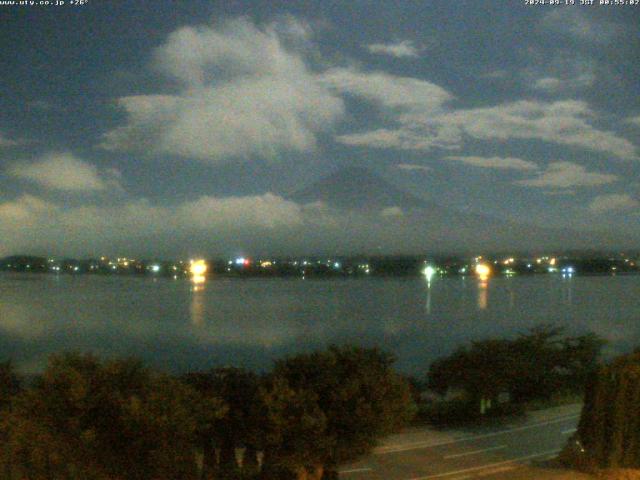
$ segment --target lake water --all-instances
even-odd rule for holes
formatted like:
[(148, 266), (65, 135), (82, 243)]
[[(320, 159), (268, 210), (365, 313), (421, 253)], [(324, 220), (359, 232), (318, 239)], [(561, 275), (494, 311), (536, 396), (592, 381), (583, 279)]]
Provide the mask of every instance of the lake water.
[(128, 277), (15, 274), (0, 274), (0, 360), (12, 357), (21, 373), (41, 371), (49, 354), (63, 350), (91, 351), (101, 355), (136, 355), (149, 365), (175, 372), (226, 365), (242, 366), (258, 370), (268, 369), (275, 358), (332, 344), (352, 343), (368, 346), (377, 345), (396, 354), (400, 371), (423, 376), (430, 362), (470, 340), (515, 335), (543, 322), (566, 327), (567, 333), (576, 334), (592, 331), (610, 341), (605, 353), (625, 353), (640, 343), (640, 276), (566, 277), (550, 275), (491, 278), (485, 286), (474, 278), (435, 278), (428, 284), (425, 278), (383, 278), (314, 280), (288, 279), (212, 279), (197, 288), (187, 280)]

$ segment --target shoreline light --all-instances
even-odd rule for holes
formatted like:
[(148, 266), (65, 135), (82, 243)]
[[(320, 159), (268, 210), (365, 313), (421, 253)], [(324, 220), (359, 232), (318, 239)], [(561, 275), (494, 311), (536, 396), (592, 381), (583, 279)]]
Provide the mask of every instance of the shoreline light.
[(205, 282), (205, 275), (207, 271), (207, 263), (201, 259), (196, 260), (190, 260), (190, 267), (189, 271), (192, 276), (192, 281), (197, 284)]
[(428, 281), (431, 281), (436, 272), (436, 270), (433, 266), (429, 265), (424, 269), (424, 271), (423, 272)]
[(491, 274), (491, 268), (488, 264), (480, 263), (476, 265), (475, 270), (477, 276), (482, 280), (487, 280), (488, 278)]

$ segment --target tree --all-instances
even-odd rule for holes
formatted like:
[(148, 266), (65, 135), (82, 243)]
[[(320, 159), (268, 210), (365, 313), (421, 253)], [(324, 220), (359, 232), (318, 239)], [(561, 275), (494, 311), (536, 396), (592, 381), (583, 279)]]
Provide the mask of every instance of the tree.
[(509, 384), (508, 368), (513, 366), (512, 351), (509, 342), (502, 340), (488, 340), (481, 342), (474, 342), (470, 348), (460, 348), (450, 356), (436, 361), (430, 367), (427, 384), (432, 389), (442, 394), (446, 393), (449, 388), (462, 388), (473, 401), (483, 398), (493, 398), (508, 388)]
[[(114, 479), (180, 478), (187, 479), (196, 477), (195, 449), (195, 435), (198, 411), (206, 408), (194, 390), (172, 378), (149, 371), (136, 360), (119, 360), (103, 362), (91, 355), (63, 354), (51, 358), (43, 374), (32, 387), (20, 395), (16, 400), (8, 422), (9, 463), (21, 478)], [(218, 413), (222, 413), (219, 402)]]
[[(370, 451), (379, 438), (396, 430), (406, 423), (416, 412), (408, 383), (393, 371), (394, 357), (375, 348), (341, 347), (334, 346), (325, 351), (298, 355), (277, 362), (272, 375), (280, 379), (300, 397), (317, 399), (317, 406), (326, 419), (326, 426), (317, 432), (315, 458), (318, 463), (313, 467), (333, 471), (341, 463), (354, 459)], [(308, 411), (313, 411), (315, 407), (311, 405), (306, 407)]]
[(11, 361), (6, 361), (4, 362), (0, 362), (0, 412), (4, 409), (8, 408), (12, 398), (20, 391), (20, 380), (14, 371), (13, 366)]
[[(19, 393), (21, 388), (20, 381), (14, 371), (11, 361), (0, 362), (0, 474), (4, 474), (5, 478), (11, 478), (11, 468), (7, 461), (10, 457), (10, 452), (8, 448), (8, 419), (15, 396)], [(4, 464), (4, 469), (1, 468)]]
[(258, 378), (256, 374), (237, 368), (219, 368), (204, 372), (189, 373), (183, 377), (183, 381), (195, 389), (203, 399), (224, 401), (226, 407), (224, 415), (217, 418), (210, 422), (199, 424), (198, 436), (202, 446), (205, 458), (204, 462), (208, 470), (217, 467), (215, 451), (219, 451), (219, 467), (229, 472), (237, 469), (235, 454), (237, 448), (245, 448), (245, 458), (248, 468), (252, 467), (256, 458), (255, 433), (257, 426), (252, 412), (256, 401), (258, 386)]
[(545, 399), (562, 390), (581, 391), (585, 384), (588, 373), (595, 368), (600, 351), (604, 342), (593, 333), (575, 337), (562, 337), (563, 329), (547, 325), (541, 325), (512, 340), (503, 339), (499, 340), (494, 339), (472, 342), (470, 347), (462, 347), (449, 356), (436, 361), (430, 366), (427, 383), (430, 388), (442, 394), (446, 393), (450, 388), (460, 388), (465, 391), (471, 404), (477, 404), (483, 400), (494, 399), (500, 392), (508, 392), (513, 402), (520, 403), (535, 399)]
[(640, 353), (636, 353), (620, 357), (609, 365), (601, 367), (597, 372), (593, 373), (585, 393), (585, 400), (577, 432), (578, 439), (584, 447), (585, 453), (591, 461), (600, 467), (619, 467), (636, 468), (640, 467)]
[(260, 447), (264, 453), (265, 464), (263, 468), (262, 477), (271, 480), (281, 478), (288, 480), (294, 476), (299, 480), (314, 478), (321, 479), (323, 461), (331, 445), (326, 431), (327, 425), (326, 415), (320, 408), (316, 394), (307, 389), (293, 389), (285, 378), (276, 375), (266, 378), (258, 393), (258, 402), (255, 406), (254, 416), (260, 419)]

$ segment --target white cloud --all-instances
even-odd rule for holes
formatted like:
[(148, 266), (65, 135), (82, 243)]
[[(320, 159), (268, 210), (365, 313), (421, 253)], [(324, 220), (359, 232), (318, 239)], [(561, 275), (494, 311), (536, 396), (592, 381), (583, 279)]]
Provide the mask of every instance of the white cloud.
[(592, 86), (595, 81), (595, 75), (590, 73), (583, 73), (578, 75), (567, 78), (548, 77), (540, 78), (534, 81), (531, 87), (535, 90), (542, 91), (549, 93), (558, 93), (563, 92), (577, 88)]
[(339, 135), (335, 139), (344, 144), (354, 146), (362, 146), (376, 148), (380, 148), (423, 151), (435, 148), (450, 149), (457, 149), (461, 140), (460, 136), (457, 130), (450, 129), (434, 124), (430, 135), (418, 129), (414, 130), (407, 128), (402, 128), (394, 130), (386, 129), (381, 129), (362, 133)]
[(535, 81), (532, 87), (537, 90), (550, 91), (556, 91), (561, 89), (563, 84), (562, 80), (554, 77), (544, 77), (546, 78), (541, 78)]
[(535, 163), (517, 158), (511, 157), (499, 157), (459, 156), (446, 156), (446, 160), (458, 161), (468, 165), (483, 168), (505, 169), (524, 170), (533, 170), (537, 169), (537, 165)]
[(208, 196), (202, 197), (196, 201), (184, 204), (180, 206), (177, 213), (178, 217), (189, 219), (190, 226), (206, 229), (225, 220), (232, 224), (236, 224), (270, 229), (286, 226), (298, 225), (302, 224), (303, 207), (294, 202), (288, 201), (274, 194), (268, 193), (258, 196), (251, 196), (219, 198)]
[[(127, 123), (106, 133), (102, 144), (104, 148), (158, 154), (170, 154), (214, 163), (228, 161), (232, 158), (273, 157), (284, 151), (306, 152), (316, 147), (317, 134), (332, 128), (344, 113), (344, 96), (356, 97), (378, 107), (385, 124), (369, 131), (341, 133), (335, 137), (337, 141), (348, 145), (411, 150), (460, 149), (466, 136), (483, 141), (527, 139), (581, 148), (627, 159), (638, 159), (636, 146), (615, 133), (597, 127), (598, 116), (585, 102), (570, 100), (553, 102), (521, 101), (468, 109), (456, 109), (451, 105), (455, 97), (444, 88), (424, 80), (378, 72), (365, 72), (355, 68), (331, 68), (321, 73), (313, 71), (305, 62), (306, 55), (312, 52), (311, 29), (291, 16), (270, 25), (256, 26), (244, 18), (212, 26), (186, 27), (173, 32), (153, 55), (153, 67), (175, 83), (178, 92), (170, 95), (140, 95), (120, 98), (117, 103), (127, 114)], [(568, 84), (589, 85), (595, 80), (593, 65), (586, 61), (571, 61), (561, 55), (551, 69), (527, 72), (532, 88), (552, 93), (562, 92)], [(375, 44), (368, 47), (377, 53), (412, 52), (416, 47), (407, 41), (396, 44)]]
[(47, 216), (53, 211), (57, 209), (54, 205), (48, 203), (34, 196), (28, 195), (24, 195), (18, 199), (13, 201), (6, 201), (0, 204), (0, 223), (3, 227), (9, 225), (15, 226), (22, 225), (30, 225), (34, 217), (42, 217)]
[(597, 129), (590, 123), (598, 117), (585, 102), (572, 100), (551, 102), (527, 101), (518, 101), (498, 106), (456, 111), (446, 116), (442, 121), (458, 126), (467, 134), (477, 139), (488, 140), (533, 139), (563, 145), (579, 147), (589, 150), (607, 153), (626, 159), (638, 159), (636, 147), (630, 142), (612, 132)]
[(562, 161), (549, 164), (545, 170), (540, 172), (536, 177), (528, 179), (516, 181), (516, 184), (524, 186), (542, 188), (556, 188), (565, 189), (575, 187), (593, 187), (613, 183), (619, 179), (616, 175), (593, 172), (587, 171), (585, 167), (574, 163)]
[(7, 169), (7, 173), (13, 177), (30, 181), (52, 190), (85, 192), (112, 189), (121, 190), (119, 181), (120, 175), (118, 171), (113, 169), (101, 172), (93, 165), (82, 160), (67, 152), (68, 153), (52, 153), (44, 155), (34, 162), (30, 163), (15, 163)]
[(385, 44), (377, 43), (368, 45), (367, 48), (369, 52), (375, 54), (388, 55), (399, 58), (408, 57), (418, 57), (422, 49), (416, 47), (412, 41), (405, 40), (400, 42)]
[(465, 134), (480, 140), (494, 140), (529, 139), (581, 148), (606, 153), (627, 159), (638, 159), (636, 148), (632, 143), (612, 132), (596, 128), (592, 123), (597, 120), (597, 115), (585, 102), (572, 100), (550, 102), (534, 101), (519, 101), (492, 106), (467, 109), (453, 109), (448, 105), (455, 97), (444, 89), (430, 82), (413, 78), (395, 76), (380, 72), (367, 73), (352, 69), (331, 69), (322, 76), (323, 81), (341, 93), (355, 96), (377, 105), (395, 126), (375, 129), (370, 131), (337, 135), (337, 141), (349, 145), (415, 150), (429, 150), (434, 148), (457, 149), (462, 146)]
[(404, 213), (400, 207), (394, 206), (395, 207), (390, 207), (382, 209), (380, 213), (381, 216), (388, 218), (399, 217), (403, 217)]
[(363, 72), (348, 68), (335, 68), (327, 71), (321, 77), (324, 83), (341, 93), (360, 97), (380, 105), (385, 108), (403, 110), (414, 110), (434, 112), (441, 112), (443, 104), (455, 98), (444, 89), (430, 82), (410, 77), (401, 77), (382, 72)]
[(50, 250), (54, 249), (69, 256), (75, 252), (113, 252), (123, 245), (129, 250), (143, 238), (145, 251), (169, 245), (174, 252), (186, 238), (187, 249), (204, 245), (230, 249), (251, 242), (262, 249), (267, 236), (273, 234), (285, 239), (304, 227), (315, 236), (319, 228), (331, 228), (342, 232), (345, 227), (335, 228), (341, 220), (337, 213), (320, 203), (298, 204), (271, 193), (261, 195), (234, 197), (205, 196), (173, 205), (156, 205), (145, 199), (132, 200), (116, 205), (100, 205), (68, 206), (26, 194), (14, 200), (0, 201), (0, 229), (3, 233), (0, 256), (39, 248)]
[(640, 202), (639, 202), (628, 194), (606, 194), (602, 195), (596, 196), (589, 206), (589, 210), (595, 213), (602, 213), (614, 211), (625, 210), (640, 207)]
[(393, 148), (409, 150), (428, 150), (434, 148), (457, 148), (462, 141), (460, 130), (439, 120), (446, 113), (445, 104), (455, 98), (444, 89), (430, 82), (408, 77), (400, 77), (381, 72), (366, 73), (351, 69), (338, 68), (329, 70), (322, 77), (323, 81), (342, 94), (356, 96), (379, 106), (389, 118), (401, 124), (401, 128), (393, 129), (383, 128), (361, 133), (344, 134), (336, 137), (339, 142), (349, 145), (362, 146), (370, 146), (376, 148)]
[[(229, 157), (270, 156), (284, 150), (305, 151), (314, 148), (317, 133), (332, 126), (343, 113), (343, 100), (328, 90), (306, 66), (301, 55), (292, 47), (286, 47), (281, 37), (286, 36), (288, 40), (301, 36), (292, 34), (292, 19), (288, 21), (286, 30), (275, 24), (260, 29), (243, 18), (217, 26), (180, 29), (172, 33), (164, 44), (154, 54), (155, 68), (181, 85), (177, 95), (146, 95), (119, 98), (118, 105), (127, 112), (127, 124), (105, 134), (102, 146), (108, 149), (131, 150), (178, 155), (213, 162), (225, 161)], [(307, 27), (300, 25), (303, 32)]]
[(551, 54), (546, 50), (532, 48), (527, 52), (530, 66), (520, 72), (520, 76), (524, 84), (534, 90), (548, 94), (561, 94), (572, 93), (579, 89), (587, 89), (595, 84), (598, 71), (603, 69), (602, 65), (592, 57), (588, 57), (578, 54), (573, 50), (558, 50)]
[(543, 17), (541, 23), (542, 28), (546, 30), (572, 36), (578, 40), (596, 43), (607, 43), (619, 34), (619, 30), (614, 23), (601, 19), (596, 19), (587, 15), (579, 8), (562, 8), (550, 9)]
[(427, 172), (431, 171), (431, 168), (427, 166), (414, 164), (409, 164), (404, 163), (396, 165), (396, 168), (403, 170), (412, 172), (415, 171), (423, 172)]

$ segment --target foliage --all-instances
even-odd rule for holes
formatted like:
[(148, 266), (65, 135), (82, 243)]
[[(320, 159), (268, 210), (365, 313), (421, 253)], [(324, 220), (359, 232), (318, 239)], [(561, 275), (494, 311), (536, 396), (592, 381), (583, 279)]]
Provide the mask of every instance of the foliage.
[(620, 357), (609, 365), (601, 367), (592, 377), (588, 384), (585, 395), (585, 400), (578, 429), (578, 437), (584, 446), (585, 454), (599, 467), (623, 467), (636, 468), (640, 467), (640, 352)]
[(603, 342), (594, 333), (576, 337), (561, 337), (563, 330), (543, 324), (512, 340), (503, 339), (472, 342), (471, 346), (460, 348), (448, 357), (438, 360), (431, 365), (428, 375), (428, 387), (442, 394), (452, 389), (459, 388), (464, 392), (471, 404), (476, 404), (481, 399), (495, 400), (501, 392), (508, 393), (512, 402), (521, 403), (539, 399), (548, 399), (559, 391), (574, 391), (582, 389), (589, 372), (595, 367)]
[[(427, 424), (439, 427), (450, 427), (462, 425), (468, 425), (479, 420), (477, 405), (464, 398), (445, 401), (439, 401), (423, 403), (419, 405), (417, 422), (421, 424)], [(504, 403), (506, 404), (500, 404), (487, 411), (486, 417), (501, 417), (507, 415), (517, 415), (523, 413), (524, 407), (520, 404)]]
[(265, 478), (275, 478), (294, 474), (298, 476), (304, 471), (310, 471), (323, 464), (323, 456), (330, 446), (327, 436), (327, 417), (318, 404), (318, 396), (309, 389), (293, 389), (286, 379), (280, 376), (270, 376), (260, 388), (256, 414), (261, 420), (262, 448), (264, 452), (266, 465), (264, 474)]
[[(235, 470), (237, 466), (235, 455), (235, 448), (247, 448), (246, 458), (255, 457), (255, 445), (257, 434), (257, 419), (253, 414), (253, 410), (256, 399), (258, 387), (258, 378), (256, 374), (237, 368), (219, 368), (204, 372), (196, 372), (187, 374), (182, 378), (184, 382), (194, 388), (202, 398), (211, 401), (222, 400), (227, 407), (224, 415), (207, 422), (199, 422), (197, 432), (199, 441), (203, 450), (205, 458), (204, 462), (207, 468), (230, 470)], [(219, 463), (216, 459), (215, 450), (220, 452)]]
[(375, 348), (339, 347), (334, 346), (325, 351), (298, 355), (278, 362), (274, 368), (273, 377), (283, 379), (286, 385), (311, 404), (307, 404), (307, 412), (319, 409), (327, 420), (323, 431), (318, 428), (314, 455), (323, 466), (330, 470), (340, 463), (354, 459), (370, 450), (379, 438), (396, 430), (410, 420), (416, 411), (408, 383), (393, 371), (393, 357)]
[(151, 373), (136, 360), (119, 360), (103, 362), (90, 355), (62, 354), (51, 358), (45, 371), (35, 385), (17, 398), (7, 423), (8, 451), (4, 459), (5, 469), (13, 469), (13, 476), (34, 478), (103, 479), (192, 478), (196, 477), (193, 442), (198, 410), (205, 409), (195, 391), (168, 376)]
[[(116, 480), (222, 478), (247, 478), (316, 480), (335, 477), (337, 465), (369, 451), (378, 439), (405, 424), (414, 413), (412, 391), (407, 381), (393, 371), (393, 357), (378, 350), (349, 347), (332, 347), (327, 350), (288, 358), (278, 362), (271, 373), (261, 378), (244, 370), (229, 368), (193, 373), (177, 378), (149, 371), (137, 359), (101, 360), (93, 355), (70, 353), (51, 357), (45, 370), (30, 387), (20, 392), (9, 364), (0, 365), (4, 410), (0, 424), (0, 478), (11, 480), (19, 479)], [(241, 469), (234, 455), (239, 448), (245, 449), (245, 462)], [(263, 455), (262, 471), (251, 461), (258, 449)]]
[(0, 412), (4, 409), (8, 408), (12, 399), (20, 390), (20, 381), (13, 368), (11, 361), (7, 361), (3, 362), (0, 362)]

